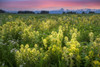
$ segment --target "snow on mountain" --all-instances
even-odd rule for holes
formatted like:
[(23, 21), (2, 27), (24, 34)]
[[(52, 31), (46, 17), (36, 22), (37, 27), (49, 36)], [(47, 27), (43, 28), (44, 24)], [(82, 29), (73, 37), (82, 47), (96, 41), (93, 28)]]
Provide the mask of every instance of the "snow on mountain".
[(100, 13), (100, 9), (96, 10), (95, 9), (95, 13)]
[(40, 11), (32, 11), (36, 14), (40, 14), (42, 12)]
[(60, 10), (55, 10), (49, 11), (49, 14), (63, 14), (64, 10), (62, 7)]

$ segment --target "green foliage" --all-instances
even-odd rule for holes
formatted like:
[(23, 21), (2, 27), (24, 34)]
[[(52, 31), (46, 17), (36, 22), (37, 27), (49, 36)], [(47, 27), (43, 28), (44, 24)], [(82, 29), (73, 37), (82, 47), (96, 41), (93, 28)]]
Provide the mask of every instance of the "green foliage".
[(33, 48), (29, 48), (29, 45), (27, 43), (25, 46), (23, 45), (22, 44), (20, 50), (16, 52), (15, 56), (16, 60), (18, 66), (22, 65), (25, 66), (35, 66), (35, 63), (36, 65), (39, 61), (41, 54), (39, 50), (37, 50), (37, 48), (39, 46), (35, 45), (38, 46)]
[(77, 14), (73, 14), (55, 15), (45, 15), (37, 14), (39, 15), (21, 14), (2, 14), (2, 17), (0, 14), (0, 67), (100, 67), (100, 14), (83, 14), (81, 15)]
[(21, 36), (22, 32), (23, 31), (26, 26), (27, 28), (27, 25), (23, 22), (8, 22), (2, 26), (0, 32), (1, 30), (1, 38), (2, 38), (4, 42), (8, 44), (10, 41), (10, 40), (17, 41), (18, 41), (18, 43), (22, 42), (19, 40), (21, 40)]
[(34, 28), (33, 30), (31, 26), (28, 27), (22, 31), (24, 33), (21, 35), (22, 43), (27, 44), (27, 43), (30, 44), (34, 44), (39, 43), (40, 39), (39, 36), (39, 32), (34, 30)]
[(61, 47), (60, 47), (56, 45), (52, 45), (54, 46), (50, 46), (46, 52), (44, 58), (43, 58), (46, 65), (49, 65), (47, 66), (51, 67), (51, 65), (57, 65), (58, 67), (58, 64), (61, 59), (62, 54), (62, 50)]

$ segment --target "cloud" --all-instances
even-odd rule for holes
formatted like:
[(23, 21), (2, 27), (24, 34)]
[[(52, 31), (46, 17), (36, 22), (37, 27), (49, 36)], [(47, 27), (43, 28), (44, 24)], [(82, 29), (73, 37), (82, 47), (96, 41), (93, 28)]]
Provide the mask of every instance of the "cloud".
[(83, 8), (84, 7), (85, 8), (86, 7), (95, 9), (93, 8), (99, 8), (100, 10), (100, 0), (0, 0), (0, 8), (14, 9), (14, 8), (18, 9), (16, 8), (20, 9), (18, 8), (25, 9), (34, 9), (32, 8), (36, 9), (38, 8), (41, 9), (46, 8), (50, 9), (48, 8), (52, 9), (49, 7), (62, 8), (60, 7), (64, 8), (68, 7), (73, 8), (77, 8), (75, 9), (79, 8)]
[(0, 0), (0, 2), (10, 2), (14, 1), (12, 2), (17, 1), (33, 1), (31, 2), (37, 1), (41, 1), (39, 2), (44, 1), (57, 1), (55, 2), (60, 1), (73, 2), (100, 2), (100, 0)]
[(0, 0), (0, 2), (6, 2), (17, 1), (31, 1), (29, 0)]

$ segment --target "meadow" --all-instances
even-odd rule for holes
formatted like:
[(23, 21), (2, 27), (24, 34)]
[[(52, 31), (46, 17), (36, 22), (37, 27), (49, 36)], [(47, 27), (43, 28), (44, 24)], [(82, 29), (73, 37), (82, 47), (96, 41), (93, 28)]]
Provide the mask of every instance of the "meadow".
[(100, 14), (64, 14), (60, 15), (56, 14), (0, 14), (0, 67), (100, 67)]

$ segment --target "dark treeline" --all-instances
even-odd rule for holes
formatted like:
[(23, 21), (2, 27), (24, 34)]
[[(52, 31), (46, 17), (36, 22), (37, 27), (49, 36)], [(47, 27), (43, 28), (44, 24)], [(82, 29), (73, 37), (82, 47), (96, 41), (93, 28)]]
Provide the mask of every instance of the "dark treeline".
[[(35, 14), (35, 12), (31, 11), (18, 11), (18, 14)], [(39, 14), (49, 14), (49, 11), (40, 11), (42, 12), (38, 13)]]
[(30, 11), (18, 11), (18, 14), (36, 14), (34, 12)]
[[(36, 14), (34, 11), (19, 11), (17, 12), (15, 13), (17, 14)], [(42, 10), (42, 11), (39, 12), (41, 13), (36, 13), (39, 14), (49, 14), (49, 11)], [(67, 12), (63, 12), (63, 14), (78, 14), (76, 12), (70, 11), (69, 12), (65, 13)], [(0, 13), (10, 13), (4, 10), (0, 9)], [(96, 12), (92, 11), (89, 11), (89, 14), (94, 14)], [(84, 10), (81, 14), (85, 14)]]
[[(35, 14), (35, 12), (31, 11), (18, 11), (18, 14)], [(40, 11), (42, 12), (38, 13), (39, 14), (49, 14), (49, 11)]]
[(41, 11), (40, 14), (49, 14), (49, 11)]
[(96, 12), (91, 11), (88, 13), (93, 14)]
[[(71, 12), (67, 12), (66, 14), (78, 14), (75, 12), (69, 11)], [(89, 10), (89, 14), (94, 14), (96, 12), (90, 11)], [(85, 14), (84, 10), (81, 14)]]
[(5, 11), (1, 9), (0, 8), (0, 13), (5, 13)]
[(69, 11), (71, 12), (67, 12), (67, 14), (76, 14), (76, 12), (75, 12)]

